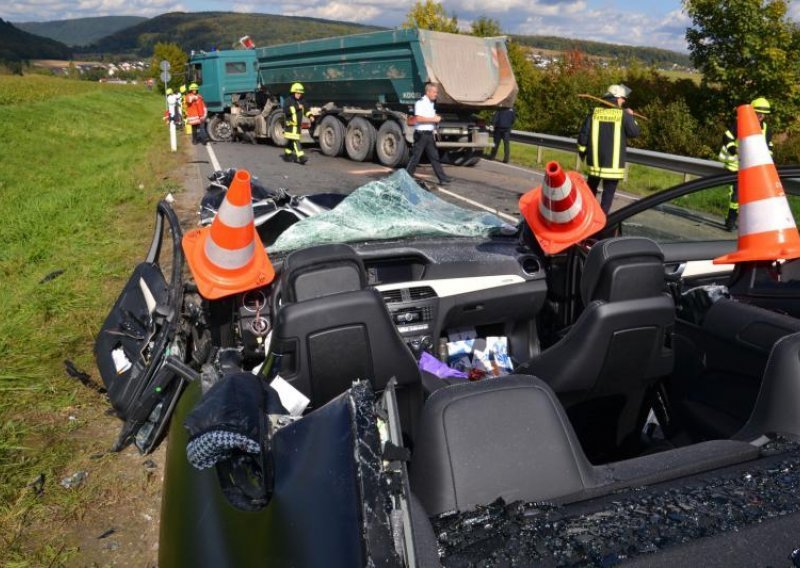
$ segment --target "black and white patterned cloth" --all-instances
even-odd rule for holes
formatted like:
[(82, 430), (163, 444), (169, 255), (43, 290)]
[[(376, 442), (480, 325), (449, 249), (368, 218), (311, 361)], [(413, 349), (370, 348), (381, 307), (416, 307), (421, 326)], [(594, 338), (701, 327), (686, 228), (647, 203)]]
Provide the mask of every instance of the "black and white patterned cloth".
[(261, 449), (258, 442), (241, 434), (228, 431), (214, 430), (203, 433), (187, 443), (187, 458), (192, 466), (200, 470), (211, 468), (217, 463), (227, 459), (237, 452), (242, 452), (259, 455)]

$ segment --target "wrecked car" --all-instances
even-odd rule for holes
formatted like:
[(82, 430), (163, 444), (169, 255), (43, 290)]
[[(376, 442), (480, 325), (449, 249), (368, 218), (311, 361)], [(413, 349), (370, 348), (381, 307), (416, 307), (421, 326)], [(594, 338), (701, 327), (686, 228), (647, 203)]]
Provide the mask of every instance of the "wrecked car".
[[(681, 239), (634, 221), (649, 208), (646, 199), (612, 214), (601, 230), (556, 254), (545, 254), (525, 222), (514, 228), (493, 215), (465, 210), (436, 198), (401, 171), (363, 187), (314, 215), (299, 215), (276, 235), (245, 241), (234, 231), (248, 224), (242, 196), (216, 202), (213, 221), (204, 232), (184, 236), (168, 203), (159, 203), (154, 241), (146, 260), (137, 267), (97, 338), (96, 355), (114, 407), (124, 422), (117, 448), (133, 443), (150, 452), (169, 430), (159, 545), (160, 566), (442, 566), (789, 565), (800, 543), (800, 411), (800, 321), (797, 317), (798, 261), (718, 266), (705, 261), (736, 249), (735, 239), (685, 241), (690, 226), (703, 236), (719, 222), (709, 214), (676, 212), (651, 199), (653, 214), (676, 216)], [(670, 199), (730, 183), (730, 173), (668, 189)], [(184, 274), (183, 263), (201, 253), (220, 278)], [(788, 188), (800, 168), (785, 168), (781, 174)]]

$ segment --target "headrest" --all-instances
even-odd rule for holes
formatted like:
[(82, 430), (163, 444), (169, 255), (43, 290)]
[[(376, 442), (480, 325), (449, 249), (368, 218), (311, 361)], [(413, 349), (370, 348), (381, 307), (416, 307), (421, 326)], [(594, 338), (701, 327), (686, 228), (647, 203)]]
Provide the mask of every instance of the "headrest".
[(580, 286), (583, 303), (586, 305), (595, 299), (609, 302), (650, 297), (663, 293), (665, 285), (664, 260), (663, 253), (658, 245), (650, 239), (638, 237), (620, 237), (597, 242), (591, 249), (585, 263)]
[(271, 349), (280, 360), (279, 375), (311, 399), (312, 406), (317, 407), (343, 392), (357, 379), (368, 379), (377, 393), (384, 390), (392, 377), (396, 378), (399, 385), (416, 384), (420, 382), (420, 374), (414, 357), (394, 326), (379, 292), (373, 289), (364, 289), (283, 305), (278, 313), (273, 331)]
[(284, 261), (281, 276), (281, 289), (284, 303), (292, 303), (321, 297), (336, 293), (360, 290), (367, 286), (367, 278), (363, 262), (354, 249), (346, 244), (325, 244), (292, 252)]

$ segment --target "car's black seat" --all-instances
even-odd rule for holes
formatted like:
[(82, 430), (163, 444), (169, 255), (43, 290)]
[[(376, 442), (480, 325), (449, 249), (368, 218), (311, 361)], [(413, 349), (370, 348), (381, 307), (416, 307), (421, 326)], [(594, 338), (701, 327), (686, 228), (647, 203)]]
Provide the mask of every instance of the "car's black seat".
[(288, 255), (282, 266), (280, 281), (282, 299), (283, 303), (292, 303), (316, 298), (333, 294), (364, 289), (367, 285), (366, 271), (362, 260), (353, 248), (345, 244), (325, 244), (295, 251)]
[(598, 484), (594, 471), (584, 455), (561, 405), (549, 387), (535, 377), (514, 375), (444, 388), (434, 392), (426, 401), (419, 426), (421, 434), (412, 459), (410, 473), (411, 488), (431, 516), (447, 511), (470, 509), (477, 505), (485, 505), (502, 496), (508, 503), (516, 500), (537, 501), (577, 494)]
[[(549, 386), (536, 377), (512, 375), (439, 389), (426, 400), (420, 420), (420, 432), (410, 466), (410, 487), (430, 516), (454, 510), (463, 511), (491, 503), (500, 497), (507, 501), (550, 501), (565, 504), (610, 494), (621, 489), (659, 483), (758, 458), (760, 449), (746, 441), (715, 440), (605, 465), (592, 466), (586, 458), (562, 406)], [(796, 359), (796, 344), (793, 350)]]
[(580, 288), (585, 309), (563, 338), (540, 355), (517, 368), (516, 373), (534, 375), (542, 379), (555, 391), (566, 408), (588, 455), (593, 459), (616, 457), (625, 443), (638, 440), (638, 429), (645, 418), (642, 414), (645, 394), (658, 378), (669, 375), (673, 366), (673, 353), (669, 342), (675, 315), (674, 301), (665, 294), (665, 277), (662, 250), (650, 239), (630, 237), (600, 241), (592, 247), (585, 263)]
[(366, 278), (363, 264), (355, 251), (346, 245), (321, 245), (290, 254), (284, 263), (281, 278), (283, 303), (275, 318), (270, 349), (273, 360), (273, 372), (278, 374), (311, 399), (310, 408), (317, 408), (348, 389), (355, 379), (369, 379), (375, 391), (381, 392), (393, 376), (398, 382), (397, 393), (401, 411), (410, 430), (422, 404), (420, 375), (415, 358), (396, 330), (379, 292), (366, 288)]

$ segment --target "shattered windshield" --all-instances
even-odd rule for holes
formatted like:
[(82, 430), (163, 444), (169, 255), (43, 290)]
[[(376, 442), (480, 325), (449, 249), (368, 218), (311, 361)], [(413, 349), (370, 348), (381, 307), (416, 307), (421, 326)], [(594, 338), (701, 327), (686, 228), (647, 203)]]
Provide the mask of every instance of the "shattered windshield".
[(514, 231), (512, 227), (491, 213), (467, 210), (447, 202), (422, 188), (403, 170), (399, 170), (389, 177), (369, 183), (358, 188), (333, 209), (299, 221), (284, 231), (270, 248), (268, 252), (283, 252), (319, 244), (421, 237), (452, 236), (474, 237)]

